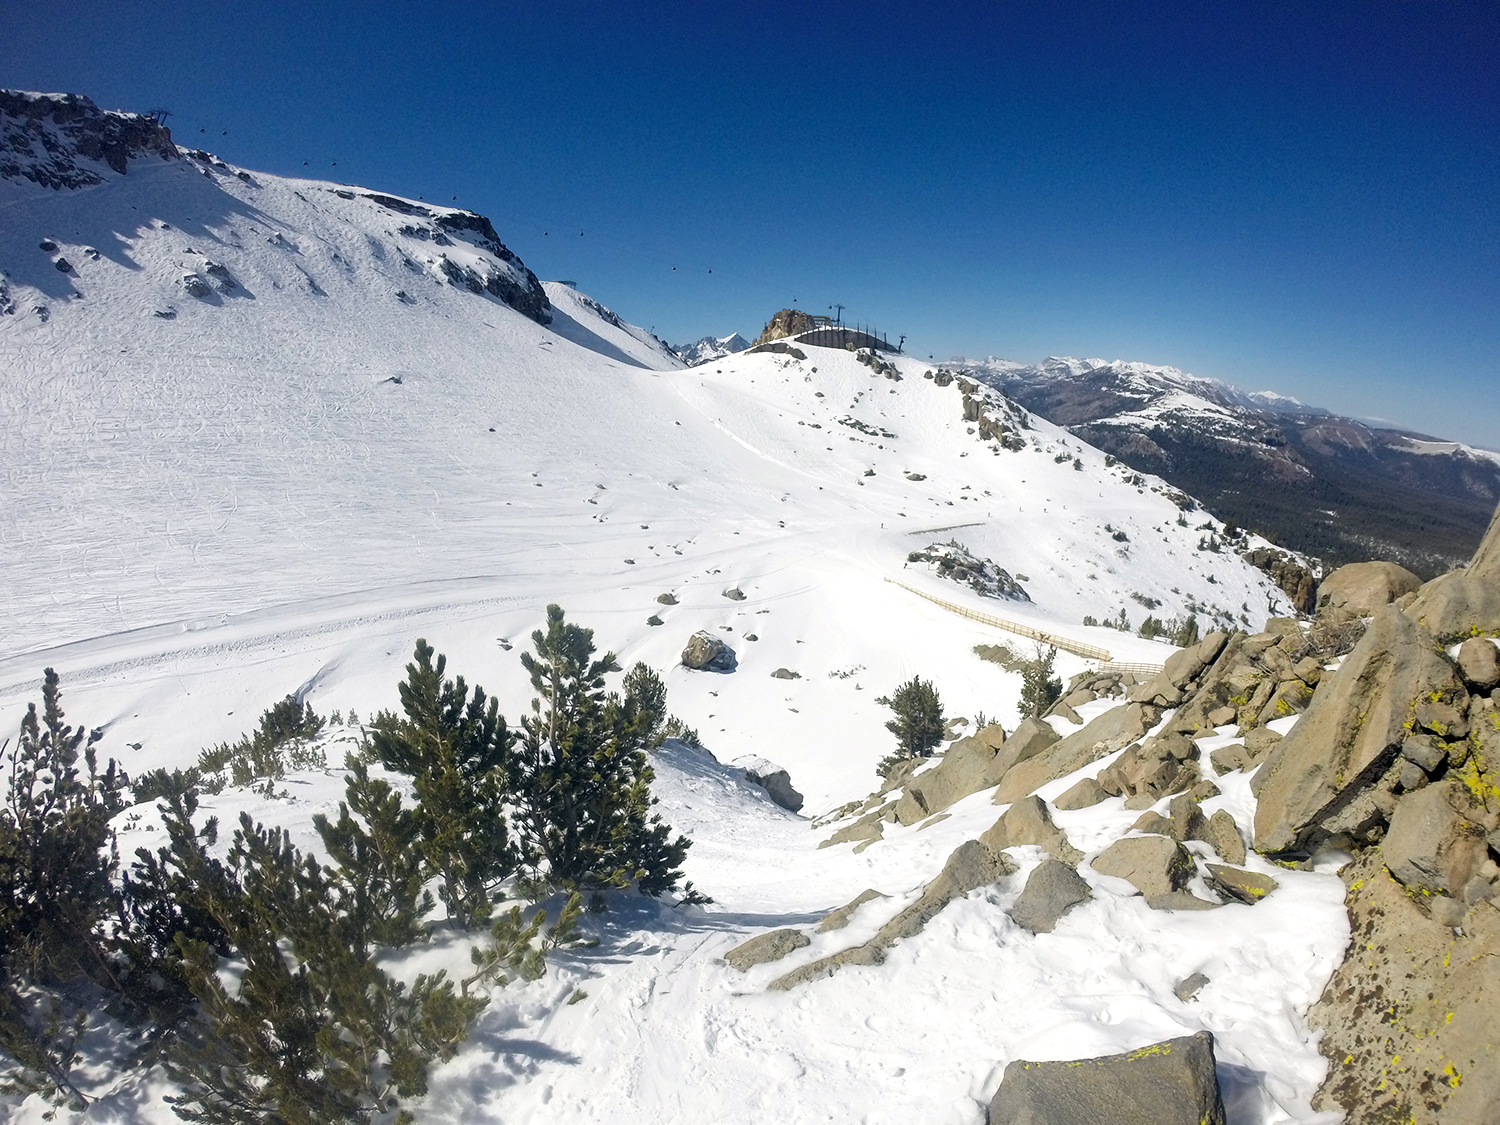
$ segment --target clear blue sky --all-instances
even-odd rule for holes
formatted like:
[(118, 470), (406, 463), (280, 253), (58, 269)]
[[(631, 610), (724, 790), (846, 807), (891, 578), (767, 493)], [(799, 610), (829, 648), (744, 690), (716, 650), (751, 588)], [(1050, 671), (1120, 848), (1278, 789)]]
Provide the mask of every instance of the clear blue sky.
[(85, 93), (107, 108), (171, 107), (174, 137), (262, 171), (323, 176), (469, 207), (491, 217), (504, 240), (543, 278), (564, 278), (673, 342), (736, 330), (751, 334), (785, 304), (821, 311), (834, 301), (925, 355), (994, 354), (1026, 361), (1057, 354), (1150, 360), (1500, 449), (1500, 4), (1459, 0), (1142, 3), (1087, 0), (974, 4), (359, 3), (38, 2), (0, 7), (0, 86)]

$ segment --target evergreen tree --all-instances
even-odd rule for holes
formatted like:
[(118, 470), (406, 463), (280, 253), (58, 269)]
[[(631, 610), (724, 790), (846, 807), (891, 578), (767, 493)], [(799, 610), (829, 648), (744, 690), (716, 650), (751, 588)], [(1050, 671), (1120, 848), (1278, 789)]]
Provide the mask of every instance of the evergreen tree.
[(401, 796), (386, 781), (370, 778), (367, 764), (351, 756), (347, 762), (346, 801), (340, 803), (338, 820), (332, 823), (323, 813), (313, 816), (315, 825), (337, 869), (335, 880), (342, 906), (354, 924), (360, 942), (399, 947), (410, 944), (423, 935), (422, 917), (432, 910), (432, 896), (424, 890), (428, 872), (420, 845), (424, 809), (403, 807)]
[(879, 771), (883, 777), (896, 765), (908, 759), (930, 756), (933, 750), (941, 744), (945, 731), (942, 705), (932, 683), (915, 677), (903, 684), (890, 697), (880, 696), (875, 702), (890, 707), (895, 713), (895, 718), (886, 723), (886, 728), (896, 736), (898, 745), (896, 752), (881, 761)]
[(1032, 717), (1039, 717), (1062, 696), (1062, 681), (1052, 675), (1057, 649), (1050, 647), (1044, 649), (1038, 644), (1033, 659), (1022, 669), (1023, 681), (1020, 703), (1022, 712)]
[(545, 859), (548, 877), (559, 886), (622, 885), (632, 881), (646, 894), (657, 895), (675, 886), (690, 842), (651, 813), (650, 784), (654, 776), (645, 755), (665, 720), (665, 690), (658, 676), (638, 663), (625, 678), (625, 696), (605, 692), (605, 675), (621, 669), (612, 652), (594, 660), (593, 631), (567, 622), (560, 606), (547, 606), (547, 628), (531, 635), (536, 654), (522, 653), (521, 660), (538, 695), (532, 702), (533, 714), (522, 719), (523, 734), (516, 762), (516, 792), (522, 833), (533, 864)]
[(1174, 637), (1174, 644), (1181, 648), (1197, 644), (1199, 640), (1199, 624), (1195, 614), (1190, 614)]
[[(439, 895), (454, 925), (466, 929), (487, 919), (499, 884), (516, 870), (518, 855), (510, 839), (504, 805), (509, 791), (513, 737), (493, 700), (476, 685), (471, 696), (463, 678), (444, 680), (446, 658), (438, 654), (435, 664), (433, 647), (419, 638), (406, 682), (398, 687), (405, 717), (382, 711), (371, 726), (368, 747), (382, 766), (413, 778), (420, 854), (440, 882)], [(389, 825), (393, 831), (402, 830), (399, 816), (392, 811)], [(396, 880), (383, 892), (402, 899)], [(379, 804), (372, 790), (370, 809)]]
[[(109, 821), (124, 805), (123, 792), (129, 781), (112, 760), (101, 775), (91, 741), (85, 745), (85, 730), (65, 723), (58, 675), (49, 667), (44, 673), (42, 714), (29, 704), (15, 747), (8, 755), (8, 786), (4, 806), (0, 808), (0, 1048), (21, 1066), (13, 1077), (15, 1087), (59, 1094), (81, 1109), (83, 1100), (68, 1074), (86, 1018), (90, 988), (117, 988), (117, 965), (102, 925), (118, 903), (112, 880), (118, 862)], [(81, 749), (87, 774), (78, 769)]]

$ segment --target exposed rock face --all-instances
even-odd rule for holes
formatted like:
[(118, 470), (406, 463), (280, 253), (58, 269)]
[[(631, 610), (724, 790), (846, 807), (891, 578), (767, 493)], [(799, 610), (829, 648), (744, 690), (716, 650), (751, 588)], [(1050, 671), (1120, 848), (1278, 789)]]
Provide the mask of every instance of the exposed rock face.
[(832, 911), (824, 917), (816, 928), (821, 933), (844, 928), (861, 905), (874, 899), (888, 897), (873, 889), (866, 889), (848, 903)]
[(1458, 899), (1467, 883), (1477, 874), (1486, 857), (1486, 828), (1480, 821), (1486, 819), (1483, 807), (1476, 807), (1468, 791), (1456, 781), (1445, 781), (1408, 794), (1399, 801), (1380, 850), (1389, 873), (1414, 893), (1427, 896), (1442, 894)]
[(721, 672), (732, 672), (736, 665), (735, 653), (723, 641), (709, 633), (700, 631), (690, 638), (681, 658), (683, 665), (691, 669)]
[(121, 176), (127, 174), (130, 160), (148, 157), (170, 160), (180, 157), (169, 130), (150, 117), (132, 113), (103, 111), (88, 98), (73, 94), (50, 95), (0, 90), (0, 178), (23, 178), (52, 189), (74, 189), (103, 183), (103, 175), (89, 163), (102, 164)]
[(1410, 571), (1394, 563), (1374, 561), (1348, 564), (1336, 570), (1320, 582), (1317, 598), (1318, 613), (1340, 612), (1363, 617), (1372, 615), (1380, 608), (1421, 587), (1422, 580)]
[(1192, 1036), (1168, 1040), (1121, 1054), (1067, 1062), (1033, 1062), (1017, 1060), (1008, 1064), (1000, 1086), (989, 1106), (989, 1125), (1225, 1125), (1225, 1112), (1217, 1082), (1212, 1034), (1200, 1032)]
[(1500, 1118), (1500, 972), (1500, 910), (1486, 901), (1470, 907), (1461, 922), (1461, 934), (1421, 909), (1416, 898), (1387, 872), (1379, 850), (1370, 850), (1343, 870), (1351, 927), (1349, 953), (1309, 1016), (1309, 1025), (1324, 1032), (1318, 1049), (1330, 1060), (1329, 1075), (1313, 1101), (1316, 1109), (1344, 1110), (1346, 1125), (1386, 1125), (1390, 1122), (1411, 1122), (1415, 1125), (1490, 1125)]
[(810, 940), (798, 930), (791, 928), (784, 928), (758, 935), (737, 946), (725, 955), (725, 961), (742, 973), (757, 965), (778, 960), (797, 949), (810, 945)]
[(795, 336), (814, 329), (816, 325), (811, 316), (797, 309), (786, 308), (777, 312), (751, 346), (764, 344), (791, 336)]
[(1455, 667), (1430, 636), (1393, 605), (1378, 612), (1370, 628), (1336, 674), (1319, 690), (1306, 714), (1267, 759), (1256, 776), (1255, 846), (1259, 851), (1275, 853), (1313, 845), (1340, 831), (1358, 840), (1377, 839), (1389, 817), (1390, 801), (1377, 795), (1377, 783), (1395, 763), (1404, 742), (1422, 724), (1442, 721), (1429, 715), (1439, 706), (1462, 709), (1468, 697)]
[(1010, 911), (1012, 919), (1019, 925), (1032, 933), (1050, 933), (1064, 914), (1073, 907), (1090, 899), (1092, 894), (1087, 882), (1080, 877), (1072, 866), (1048, 857), (1032, 873)]
[(1246, 552), (1241, 556), (1244, 560), (1269, 575), (1287, 595), (1299, 613), (1310, 614), (1315, 610), (1317, 583), (1309, 569), (1283, 552), (1270, 548), (1258, 548)]
[(763, 758), (751, 756), (734, 760), (734, 764), (743, 767), (746, 772), (746, 780), (765, 789), (773, 801), (781, 807), (793, 812), (799, 811), (804, 802), (803, 796), (792, 787), (787, 769)]

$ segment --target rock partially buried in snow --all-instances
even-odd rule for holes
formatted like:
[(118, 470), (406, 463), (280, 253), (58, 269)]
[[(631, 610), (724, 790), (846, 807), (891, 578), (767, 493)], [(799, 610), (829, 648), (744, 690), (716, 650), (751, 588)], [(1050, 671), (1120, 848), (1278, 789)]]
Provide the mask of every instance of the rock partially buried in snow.
[(1020, 845), (1040, 846), (1054, 858), (1070, 866), (1075, 866), (1082, 858), (1082, 853), (1072, 846), (1064, 832), (1053, 823), (1047, 803), (1033, 794), (1017, 801), (979, 838), (997, 851)]
[(1032, 933), (1050, 933), (1064, 914), (1073, 907), (1090, 899), (1093, 895), (1087, 883), (1070, 865), (1048, 857), (1033, 871), (1010, 911), (1012, 920)]
[(847, 926), (851, 918), (861, 905), (874, 899), (888, 897), (873, 889), (866, 889), (848, 903), (832, 911), (824, 917), (816, 928), (819, 933), (841, 929)]
[(1178, 983), (1173, 990), (1178, 999), (1186, 1003), (1194, 999), (1204, 986), (1210, 983), (1209, 977), (1200, 972), (1195, 972)]
[(1211, 863), (1207, 865), (1209, 884), (1216, 890), (1227, 897), (1246, 904), (1254, 904), (1276, 889), (1279, 884), (1272, 877), (1235, 867)]
[(1225, 1125), (1225, 1112), (1217, 1081), (1212, 1034), (1203, 1031), (1191, 1036), (1168, 1040), (1120, 1054), (1073, 1061), (1039, 1062), (1016, 1060), (1007, 1065), (1002, 1081), (989, 1106), (989, 1125)]
[(720, 639), (706, 632), (700, 631), (691, 637), (682, 654), (681, 660), (683, 665), (691, 669), (719, 672), (732, 672), (736, 665), (736, 658), (733, 650)]
[(732, 763), (745, 769), (747, 780), (764, 788), (773, 801), (781, 807), (793, 812), (799, 811), (804, 802), (803, 796), (793, 788), (787, 770), (775, 763), (760, 757), (750, 756), (737, 759)]
[(1050, 781), (1062, 777), (1140, 737), (1155, 722), (1156, 712), (1146, 710), (1147, 705), (1134, 703), (1116, 707), (1095, 718), (1080, 730), (1060, 740), (1007, 770), (997, 789), (994, 804), (1008, 804), (1033, 792)]
[(723, 593), (724, 597), (734, 601), (742, 601), (746, 600), (746, 595), (737, 587), (726, 589)]
[(1195, 867), (1190, 854), (1177, 842), (1161, 835), (1145, 835), (1137, 837), (1128, 837), (1117, 841), (1091, 861), (1091, 866), (1100, 873), (1125, 879), (1133, 884), (1148, 900), (1181, 890), (1194, 873)]
[(779, 960), (795, 950), (810, 945), (810, 939), (796, 929), (784, 928), (757, 935), (726, 953), (724, 959), (732, 967), (743, 972), (757, 965)]

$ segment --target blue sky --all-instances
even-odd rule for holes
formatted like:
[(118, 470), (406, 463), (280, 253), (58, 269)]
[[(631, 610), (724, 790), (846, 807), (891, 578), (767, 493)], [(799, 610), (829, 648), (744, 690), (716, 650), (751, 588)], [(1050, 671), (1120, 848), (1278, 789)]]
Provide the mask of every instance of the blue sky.
[(469, 207), (491, 217), (504, 240), (543, 278), (563, 278), (674, 342), (737, 330), (751, 334), (785, 304), (822, 312), (835, 301), (923, 355), (993, 354), (1030, 362), (1050, 353), (1146, 360), (1500, 449), (1500, 6), (1461, 0), (1239, 3), (702, 4), (133, 3), (7, 4), (0, 44), (0, 86), (81, 92), (110, 108), (170, 107), (175, 138), (262, 171), (316, 175)]

